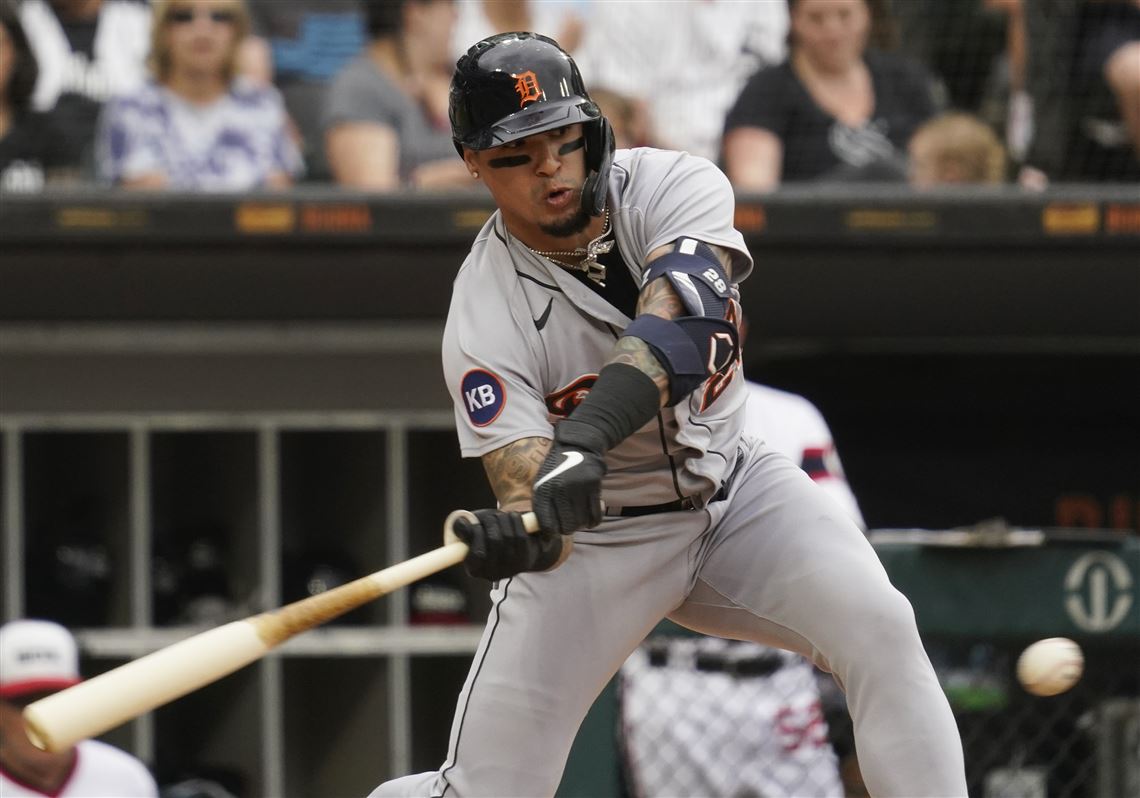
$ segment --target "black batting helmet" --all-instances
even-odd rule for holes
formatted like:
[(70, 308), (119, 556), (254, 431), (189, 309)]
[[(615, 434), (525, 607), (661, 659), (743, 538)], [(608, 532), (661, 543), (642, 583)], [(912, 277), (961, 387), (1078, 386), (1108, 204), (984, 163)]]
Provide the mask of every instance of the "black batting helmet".
[(483, 150), (521, 138), (576, 123), (582, 123), (586, 142), (585, 154), (588, 173), (582, 196), (583, 209), (592, 215), (600, 215), (605, 204), (607, 181), (614, 150), (613, 134), (598, 105), (591, 100), (574, 60), (553, 39), (531, 32), (511, 32), (492, 36), (476, 43), (457, 62), (450, 89), (449, 111), (453, 140), (461, 156), (464, 148)]

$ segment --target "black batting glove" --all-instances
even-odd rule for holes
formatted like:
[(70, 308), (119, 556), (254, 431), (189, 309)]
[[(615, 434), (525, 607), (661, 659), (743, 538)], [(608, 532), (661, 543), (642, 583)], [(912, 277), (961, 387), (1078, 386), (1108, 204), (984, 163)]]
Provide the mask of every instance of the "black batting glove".
[(653, 379), (636, 367), (625, 363), (609, 363), (602, 368), (591, 390), (570, 416), (555, 425), (553, 446), (539, 471), (533, 486), (533, 509), (543, 530), (565, 534), (597, 526), (602, 520), (601, 484), (607, 470), (603, 455), (657, 416), (661, 401), (660, 390)]
[(461, 517), (453, 523), (453, 532), (470, 548), (463, 564), (469, 575), (493, 581), (510, 577), (522, 572), (547, 570), (557, 564), (563, 545), (561, 538), (548, 532), (527, 533), (521, 514), (493, 509), (482, 509), (474, 512), (477, 523)]
[(554, 444), (538, 472), (533, 488), (532, 505), (542, 530), (564, 534), (571, 534), (578, 530), (596, 527), (602, 520), (601, 484), (607, 469), (600, 450), (592, 445), (591, 435), (584, 427), (567, 418), (556, 427)]

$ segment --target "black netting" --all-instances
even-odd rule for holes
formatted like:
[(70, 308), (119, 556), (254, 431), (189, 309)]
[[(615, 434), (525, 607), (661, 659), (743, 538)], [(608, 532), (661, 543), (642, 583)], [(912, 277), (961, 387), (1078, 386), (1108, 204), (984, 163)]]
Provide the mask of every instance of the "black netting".
[[(835, 682), (796, 656), (749, 644), (702, 638), (653, 637), (624, 665), (619, 679), (620, 741), (626, 793), (633, 796), (828, 796), (865, 794), (858, 768), (850, 717)], [(1087, 647), (1085, 675), (1072, 690), (1047, 699), (1027, 694), (1015, 680), (1014, 664), (1025, 643), (929, 640), (927, 645), (960, 726), (970, 795), (990, 798), (1103, 798), (1140, 794), (1140, 651), (1135, 647)]]

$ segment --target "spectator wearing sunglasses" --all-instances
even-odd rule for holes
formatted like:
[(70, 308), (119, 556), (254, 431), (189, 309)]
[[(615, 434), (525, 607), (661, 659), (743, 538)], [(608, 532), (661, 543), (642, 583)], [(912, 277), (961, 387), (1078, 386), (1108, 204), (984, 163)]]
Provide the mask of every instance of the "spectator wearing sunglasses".
[(113, 99), (106, 107), (100, 126), (97, 154), (100, 173), (107, 181), (126, 188), (231, 191), (288, 187), (302, 170), (302, 161), (277, 89), (252, 82), (236, 74), (237, 56), (250, 27), (248, 11), (241, 0), (160, 0), (155, 3), (150, 60), (152, 80), (137, 93)]

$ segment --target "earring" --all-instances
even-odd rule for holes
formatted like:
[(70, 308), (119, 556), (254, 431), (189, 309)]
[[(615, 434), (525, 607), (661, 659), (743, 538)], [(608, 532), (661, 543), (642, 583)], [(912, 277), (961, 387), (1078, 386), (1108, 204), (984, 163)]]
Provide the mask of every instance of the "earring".
[(473, 179), (478, 179), (479, 177), (479, 172), (477, 171), (473, 171), (472, 170), (471, 175)]

